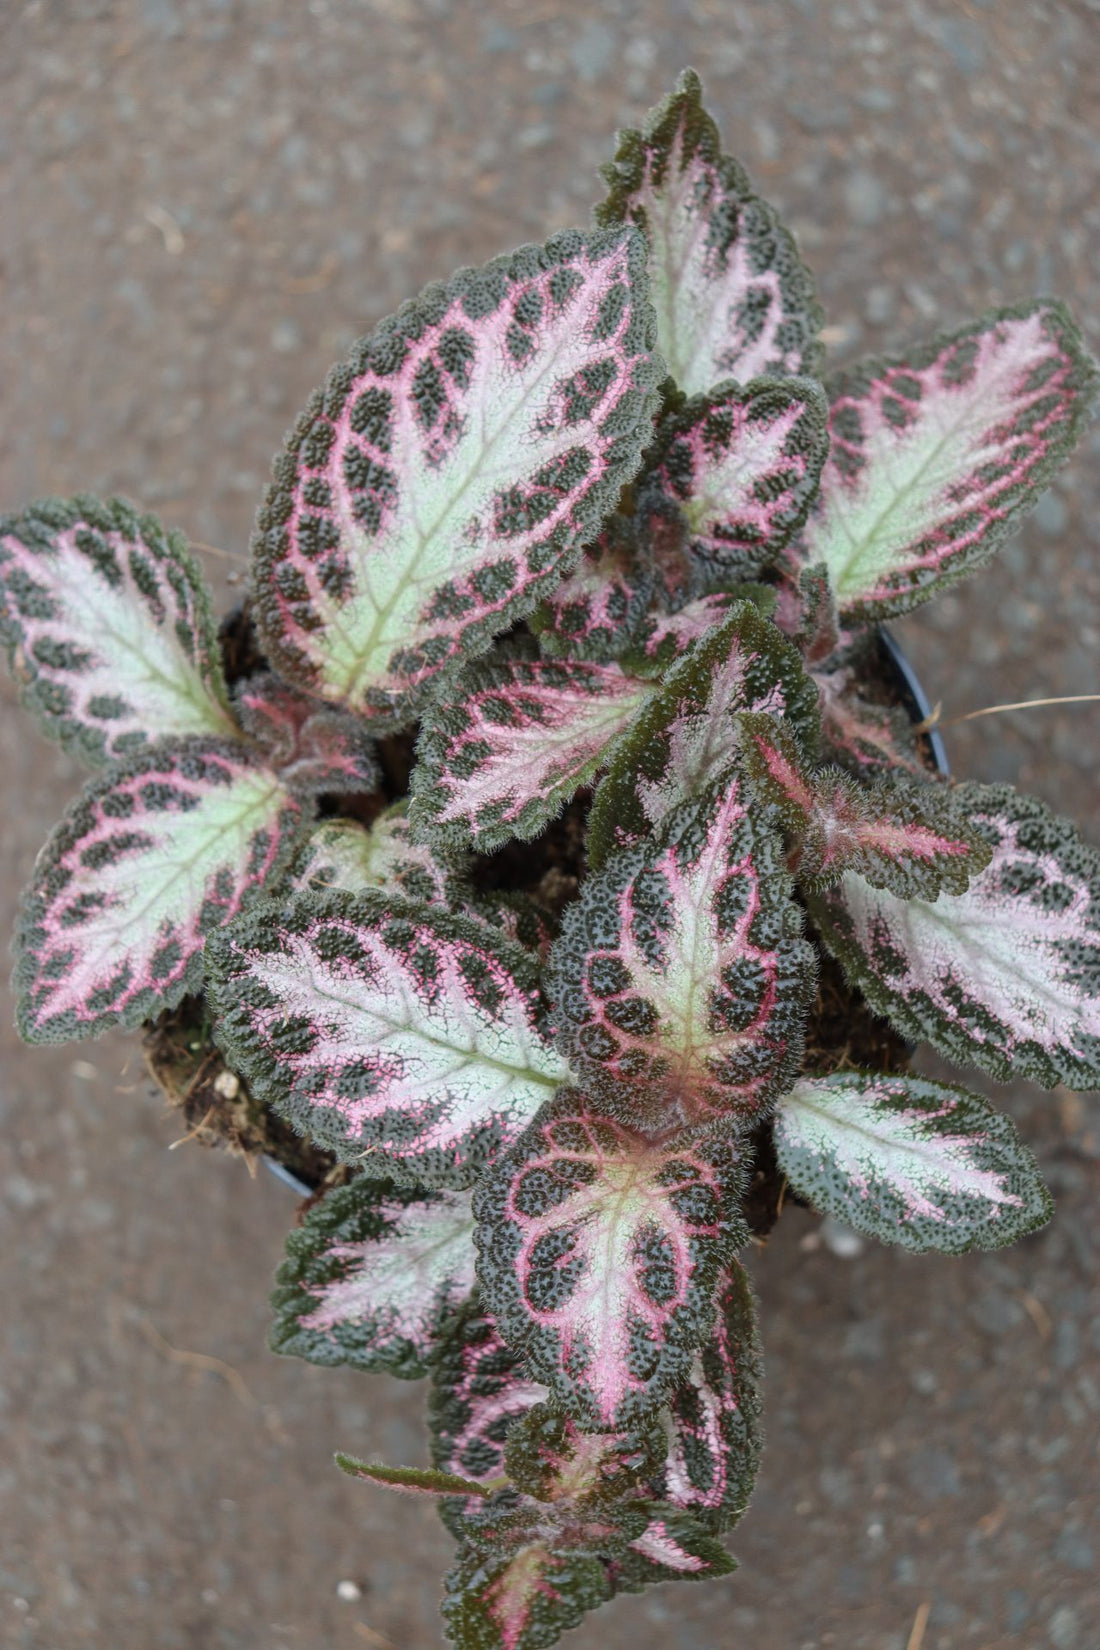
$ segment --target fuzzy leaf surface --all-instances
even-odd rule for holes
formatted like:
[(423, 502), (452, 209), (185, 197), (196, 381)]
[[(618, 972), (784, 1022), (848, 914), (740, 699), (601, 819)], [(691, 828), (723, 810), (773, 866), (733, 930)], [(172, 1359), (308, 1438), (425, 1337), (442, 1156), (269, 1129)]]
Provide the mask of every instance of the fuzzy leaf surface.
[(822, 562), (804, 563), (799, 553), (781, 554), (778, 564), (778, 578), (775, 588), (776, 599), (775, 622), (783, 632), (797, 642), (808, 667), (824, 664), (836, 650), (840, 641), (839, 619), (827, 568)]
[(624, 667), (641, 675), (656, 676), (691, 648), (694, 644), (727, 619), (738, 604), (740, 597), (728, 592), (715, 592), (691, 599), (672, 613), (655, 608), (646, 614), (631, 645), (625, 650), (622, 659)]
[(830, 385), (830, 456), (823, 474), (819, 506), (805, 528), (806, 554), (828, 566), (843, 619), (865, 621), (909, 611), (987, 560), (1072, 451), (1098, 381), (1070, 315), (1059, 302), (1039, 300), (999, 310), (959, 332), (935, 338), (901, 358), (869, 361), (850, 370)]
[(798, 652), (750, 602), (738, 603), (724, 623), (709, 629), (669, 671), (660, 689), (640, 713), (598, 788), (588, 824), (588, 861), (597, 870), (614, 850), (635, 844), (660, 827), (676, 807), (708, 790), (736, 758), (741, 739), (740, 716), (747, 711), (786, 717), (808, 749), (815, 749), (819, 733), (817, 689), (803, 669)]
[(420, 902), (448, 906), (454, 903), (456, 867), (449, 856), (441, 856), (427, 845), (411, 843), (405, 803), (398, 803), (378, 816), (368, 829), (351, 820), (338, 818), (319, 820), (296, 858), (290, 881), (295, 890), (333, 888), (355, 893), (372, 888), (386, 889)]
[(745, 1269), (734, 1259), (721, 1281), (715, 1329), (693, 1355), (689, 1376), (673, 1390), (660, 1418), (668, 1440), (667, 1459), (649, 1486), (658, 1499), (693, 1515), (715, 1533), (730, 1529), (746, 1510), (754, 1486), (762, 1448), (761, 1411), (762, 1353), (752, 1293)]
[(935, 899), (940, 892), (964, 893), (972, 876), (988, 864), (993, 850), (984, 836), (965, 822), (948, 791), (886, 777), (864, 785), (837, 768), (809, 769), (788, 729), (771, 717), (745, 717), (744, 761), (757, 792), (776, 805), (795, 844), (794, 874), (809, 892), (819, 892), (838, 880), (845, 870), (856, 871), (875, 887), (886, 888), (903, 898)]
[(230, 737), (237, 731), (229, 710), (215, 627), (203, 574), (182, 537), (116, 499), (102, 501), (82, 495), (70, 501), (46, 500), (19, 517), (0, 521), (0, 631), (22, 699), (47, 733), (94, 767), (133, 753), (158, 739), (196, 735)]
[(559, 1414), (544, 1403), (534, 1407), (511, 1425), (505, 1453), (506, 1471), (513, 1487), (525, 1496), (560, 1507), (595, 1506), (643, 1495), (642, 1480), (659, 1466), (666, 1450), (663, 1434), (652, 1424), (625, 1432), (594, 1432), (583, 1430), (571, 1417)]
[(400, 1492), (422, 1497), (447, 1497), (457, 1495), (483, 1497), (488, 1493), (477, 1483), (432, 1469), (397, 1467), (366, 1462), (339, 1451), (336, 1456), (336, 1465), (348, 1476), (363, 1479)]
[(778, 1164), (795, 1191), (816, 1208), (866, 1234), (910, 1250), (954, 1253), (1001, 1248), (1048, 1222), (1054, 1208), (1031, 1153), (1021, 1144), (1011, 1121), (981, 1098), (960, 1088), (908, 1074), (838, 1072), (826, 1077), (801, 1079), (781, 1103), (773, 1125)]
[(373, 791), (381, 780), (372, 745), (360, 722), (300, 693), (270, 673), (243, 681), (235, 693), (235, 704), (243, 727), (258, 743), (285, 784), (307, 794)]
[(298, 894), (286, 904), (268, 904), (224, 936), (209, 960), (208, 979), (218, 1018), (216, 1036), (252, 1088), (304, 1133), (345, 1161), (358, 1162), (368, 1153), (381, 1170), (433, 1185), (468, 1185), (495, 1151), (515, 1137), (567, 1073), (539, 1029), (540, 1005), (536, 966), (528, 954), (474, 920), (383, 894)]
[(488, 924), (512, 941), (537, 954), (545, 962), (559, 926), (555, 917), (540, 903), (520, 891), (497, 888), (474, 893), (464, 908), (468, 915)]
[(475, 1190), (479, 1280), (484, 1299), (508, 1342), (522, 1349), (530, 1370), (581, 1423), (604, 1431), (626, 1426), (655, 1407), (665, 1392), (689, 1371), (692, 1352), (711, 1330), (719, 1270), (745, 1236), (736, 1211), (744, 1174), (736, 1147), (722, 1141), (656, 1146), (594, 1109), (585, 1097), (569, 1089), (549, 1105), (509, 1152), (496, 1160)]
[[(547, 1398), (547, 1387), (527, 1374), (522, 1358), (505, 1343), (492, 1318), (482, 1310), (475, 1298), (452, 1318), (438, 1346), (428, 1409), (433, 1465), (440, 1470), (470, 1478), (483, 1485), (504, 1476), (506, 1440), (512, 1424)], [(440, 1516), (451, 1533), (462, 1538), (465, 1521), (473, 1509), (466, 1498), (457, 1497), (440, 1505)]]
[(529, 621), (544, 654), (605, 661), (617, 657), (629, 643), (648, 606), (656, 582), (650, 559), (643, 553), (632, 524), (619, 515), (611, 517), (596, 544), (586, 551), (578, 567), (559, 584)]
[(1001, 1081), (1020, 1075), (1049, 1088), (1061, 1083), (1084, 1091), (1100, 1087), (1100, 854), (1035, 798), (1019, 795), (1008, 786), (961, 785), (953, 793), (959, 809), (992, 845), (992, 859), (963, 895), (905, 901), (851, 873), (811, 903), (814, 919), (830, 949), (872, 1006), (909, 1039), (926, 1039), (950, 1060), (976, 1065)]
[(859, 691), (859, 675), (847, 666), (810, 672), (820, 695), (823, 737), (833, 756), (859, 776), (872, 776), (902, 772), (927, 783), (930, 770), (921, 757), (911, 720), (902, 707), (873, 702)]
[(590, 783), (643, 703), (654, 693), (652, 684), (626, 674), (618, 664), (520, 655), (481, 661), (460, 674), (449, 703), (429, 710), (419, 739), (410, 815), (416, 833), (488, 853), (515, 837), (525, 841), (538, 834), (582, 785)]
[(286, 865), (300, 835), (302, 808), (271, 771), (255, 762), (240, 742), (196, 739), (163, 743), (132, 756), (91, 782), (46, 842), (24, 897), (16, 946), (17, 1021), (22, 1035), (30, 1042), (55, 1042), (96, 1035), (113, 1026), (131, 1027), (201, 987), (203, 940), (234, 917)]
[(616, 1593), (641, 1591), (648, 1584), (672, 1580), (710, 1580), (732, 1573), (737, 1567), (736, 1561), (698, 1519), (671, 1506), (651, 1509), (655, 1515), (643, 1533), (628, 1545), (626, 1552), (616, 1555), (610, 1567), (612, 1580)]
[(728, 576), (756, 579), (771, 563), (793, 531), (803, 524), (827, 454), (827, 405), (821, 386), (809, 379), (757, 380), (742, 388), (729, 382), (689, 402), (667, 425), (651, 484), (684, 514), (688, 555)]
[(570, 231), (428, 288), (359, 343), (310, 403), (275, 470), (254, 543), (257, 619), (266, 654), (278, 671), (318, 696), (390, 725), (413, 718), (442, 667), (486, 649), (491, 639), (547, 596), (610, 511), (650, 437), (656, 402), (652, 311), (646, 298), (644, 245), (634, 234)]
[(623, 1115), (643, 1116), (655, 1127), (699, 1125), (732, 1112), (757, 1113), (784, 1090), (800, 1068), (805, 1015), (815, 983), (815, 952), (805, 940), (776, 823), (732, 770), (705, 797), (674, 812), (656, 843), (619, 852), (582, 884), (579, 898), (566, 909), (560, 938), (552, 951), (548, 987), (555, 1004), (558, 1043), (584, 1086)]
[(602, 171), (611, 192), (595, 213), (601, 225), (635, 223), (647, 237), (652, 299), (657, 312), (658, 346), (679, 389), (691, 397), (729, 377), (744, 382), (761, 375), (815, 374), (820, 358), (819, 332), (822, 319), (809, 272), (800, 261), (794, 241), (768, 204), (754, 195), (747, 175), (737, 162), (722, 152), (719, 131), (703, 106), (701, 85), (693, 70), (681, 74), (675, 91), (652, 111), (642, 129), (621, 131), (615, 157)]
[(468, 1192), (414, 1189), (360, 1177), (330, 1191), (308, 1211), (300, 1228), (289, 1235), (272, 1300), (275, 1317), (269, 1341), (272, 1350), (323, 1365), (348, 1364), (355, 1368), (413, 1378), (425, 1375), (443, 1322), (474, 1288), (475, 1279), (474, 1225)]
[(603, 1558), (583, 1551), (556, 1551), (535, 1533), (502, 1551), (486, 1553), (474, 1547), (460, 1546), (454, 1565), (445, 1578), (442, 1613), (448, 1639), (462, 1650), (544, 1650), (557, 1643), (563, 1633), (579, 1624), (586, 1613), (611, 1599), (613, 1590)]

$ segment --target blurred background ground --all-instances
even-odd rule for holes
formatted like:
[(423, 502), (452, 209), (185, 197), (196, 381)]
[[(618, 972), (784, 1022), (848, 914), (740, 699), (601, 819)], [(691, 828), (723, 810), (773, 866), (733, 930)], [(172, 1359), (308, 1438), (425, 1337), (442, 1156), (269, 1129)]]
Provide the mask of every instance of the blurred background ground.
[[(636, 119), (688, 62), (700, 69), (729, 142), (793, 227), (820, 280), (834, 362), (906, 342), (996, 302), (1056, 291), (1099, 343), (1100, 9), (1094, 0), (846, 0), (162, 0), (5, 0), (0, 9), (0, 142), (3, 158), (0, 498), (5, 509), (44, 492), (120, 490), (201, 541), (221, 604), (238, 595), (242, 554), (270, 457), (307, 393), (347, 344), (426, 280), (587, 216), (612, 127)], [(266, 1292), (294, 1206), (281, 1186), (174, 1140), (124, 1041), (28, 1053), (3, 1029), (0, 1211), (3, 1265), (0, 1644), (49, 1650), (414, 1650), (439, 1643), (435, 1598), (450, 1544), (428, 1511), (340, 1479), (330, 1463), (334, 1448), (419, 1462), (422, 1389), (278, 1361), (265, 1352)], [(811, 1217), (792, 1211), (754, 1264), (768, 1353), (768, 1447), (754, 1508), (734, 1538), (742, 1572), (710, 1589), (656, 1589), (588, 1620), (571, 1645), (689, 1650), (905, 1650), (923, 1634), (923, 1650), (1094, 1650), (1100, 1640), (1096, 1471), (1100, 1384), (1096, 1201), (1100, 1128), (1095, 1102), (1017, 1088), (1006, 1096), (1059, 1198), (1055, 1226), (1011, 1252), (953, 1262), (868, 1248), (847, 1262), (828, 1252)], [(1002, 700), (1100, 690), (1100, 521), (1096, 433), (993, 571), (898, 627), (946, 716)], [(989, 718), (950, 732), (957, 772), (1022, 782), (1099, 837), (1100, 716), (1088, 706)], [(35, 736), (6, 687), (0, 729), (4, 785), (3, 928), (45, 832), (81, 782), (74, 764)]]

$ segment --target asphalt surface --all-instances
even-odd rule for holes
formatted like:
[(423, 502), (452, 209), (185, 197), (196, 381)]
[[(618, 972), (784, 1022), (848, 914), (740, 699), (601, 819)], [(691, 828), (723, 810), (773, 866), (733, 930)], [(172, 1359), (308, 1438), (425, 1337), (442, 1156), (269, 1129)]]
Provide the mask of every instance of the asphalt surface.
[[(121, 490), (201, 542), (220, 605), (238, 595), (251, 520), (271, 456), (307, 394), (350, 341), (427, 280), (587, 217), (611, 127), (637, 119), (688, 62), (700, 69), (729, 144), (784, 213), (819, 276), (833, 361), (899, 345), (1036, 290), (1059, 293), (1100, 345), (1100, 10), (1094, 0), (946, 3), (798, 0), (527, 0), (309, 0), (8, 0), (0, 9), (3, 298), (0, 302), (0, 505), (10, 509), (40, 493)], [(293, 1210), (283, 1187), (174, 1140), (125, 1040), (29, 1052), (1, 1029), (0, 1264), (3, 1268), (0, 1643), (24, 1650), (411, 1650), (440, 1642), (435, 1599), (451, 1544), (429, 1510), (342, 1479), (330, 1463), (336, 1447), (410, 1464), (423, 1460), (421, 1388), (276, 1360), (264, 1350), (267, 1290)], [(767, 1448), (756, 1501), (732, 1542), (742, 1570), (711, 1588), (659, 1588), (590, 1619), (568, 1642), (583, 1647), (787, 1650), (1094, 1650), (1100, 1643), (1097, 1481), (1100, 1357), (1096, 1208), (1100, 1127), (1095, 1101), (1018, 1086), (1000, 1093), (1038, 1154), (1059, 1203), (1055, 1224), (1013, 1251), (957, 1261), (867, 1247), (850, 1259), (833, 1254), (812, 1217), (793, 1210), (753, 1261), (768, 1357)], [(945, 719), (996, 702), (1100, 690), (1100, 523), (1096, 434), (994, 569), (898, 627)], [(948, 730), (955, 771), (1032, 788), (1099, 840), (1100, 717), (1087, 705), (997, 715)], [(2, 927), (45, 833), (82, 781), (74, 764), (34, 733), (5, 687), (0, 739)]]

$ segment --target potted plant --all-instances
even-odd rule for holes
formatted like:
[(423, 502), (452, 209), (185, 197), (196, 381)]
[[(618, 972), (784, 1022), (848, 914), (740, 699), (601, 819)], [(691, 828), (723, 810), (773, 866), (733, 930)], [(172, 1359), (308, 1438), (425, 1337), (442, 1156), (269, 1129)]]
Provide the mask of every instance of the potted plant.
[(39, 856), (16, 938), (19, 1030), (43, 1043), (144, 1025), (152, 1070), (201, 1136), (268, 1157), (311, 1192), (277, 1278), (275, 1350), (430, 1382), (431, 1466), (340, 1463), (355, 1475), (435, 1498), (460, 1544), (442, 1607), (458, 1645), (535, 1650), (617, 1592), (732, 1570), (721, 1536), (746, 1510), (760, 1453), (760, 1343), (741, 1251), (793, 1196), (887, 1242), (953, 1253), (1008, 1244), (1050, 1218), (1050, 1197), (1010, 1122), (977, 1094), (906, 1071), (915, 1041), (1000, 1078), (1100, 1087), (1100, 856), (1041, 804), (1006, 787), (951, 783), (914, 720), (880, 628), (987, 560), (1074, 446), (1097, 380), (1064, 307), (1042, 298), (820, 384), (822, 313), (790, 235), (727, 155), (690, 71), (640, 130), (622, 133), (595, 223), (432, 285), (352, 348), (291, 431), (258, 516), (248, 605), (218, 631), (197, 566), (181, 538), (119, 500), (38, 503), (0, 531), (0, 621), (26, 704), (97, 772)]

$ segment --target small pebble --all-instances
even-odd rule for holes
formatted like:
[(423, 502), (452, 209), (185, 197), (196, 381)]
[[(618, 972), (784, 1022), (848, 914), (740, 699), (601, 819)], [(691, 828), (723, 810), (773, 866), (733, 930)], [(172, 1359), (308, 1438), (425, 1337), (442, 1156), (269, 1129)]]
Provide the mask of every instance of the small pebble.
[(822, 1222), (821, 1229), (822, 1239), (828, 1249), (840, 1259), (853, 1259), (864, 1253), (865, 1245), (863, 1238), (849, 1227), (831, 1216), (826, 1216)]
[(1048, 1631), (1050, 1641), (1055, 1650), (1074, 1650), (1079, 1642), (1079, 1624), (1076, 1612), (1067, 1605), (1056, 1610), (1050, 1620)]

